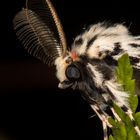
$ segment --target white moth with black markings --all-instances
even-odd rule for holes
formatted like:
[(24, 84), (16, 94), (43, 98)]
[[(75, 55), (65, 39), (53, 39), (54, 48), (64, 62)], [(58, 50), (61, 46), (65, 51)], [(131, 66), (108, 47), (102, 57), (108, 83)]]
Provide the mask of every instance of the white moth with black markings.
[[(115, 68), (117, 64), (117, 61), (123, 54), (128, 53), (129, 56), (134, 69), (135, 73), (139, 73), (140, 67), (140, 36), (135, 37), (131, 35), (126, 27), (122, 24), (117, 24), (109, 25), (106, 23), (99, 23), (91, 26), (81, 34), (75, 38), (70, 51), (68, 50), (64, 33), (59, 19), (56, 13), (54, 8), (49, 0), (26, 0), (26, 7), (19, 12), (15, 17), (13, 21), (15, 30), (18, 37), (27, 51), (34, 56), (41, 60), (45, 63), (49, 65), (56, 65), (56, 75), (60, 82), (59, 84), (59, 88), (69, 88), (78, 89), (82, 91), (82, 95), (89, 103), (100, 119), (102, 120), (104, 129), (104, 139), (107, 139), (107, 131), (106, 133), (107, 126), (111, 127), (108, 121), (109, 116), (106, 112), (106, 108), (109, 107), (114, 115), (118, 120), (120, 119), (115, 112), (112, 106), (112, 102), (114, 102), (122, 108), (130, 117), (133, 121), (132, 113), (128, 103), (128, 94), (122, 90), (121, 86), (117, 83), (115, 75)], [(136, 85), (140, 83), (137, 75), (136, 80)], [(139, 136), (140, 132), (137, 126), (135, 128)]]

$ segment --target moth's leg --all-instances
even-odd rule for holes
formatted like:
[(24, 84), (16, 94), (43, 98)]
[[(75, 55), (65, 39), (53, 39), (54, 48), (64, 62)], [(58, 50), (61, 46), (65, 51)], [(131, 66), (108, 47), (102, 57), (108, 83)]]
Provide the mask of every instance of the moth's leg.
[(121, 119), (115, 111), (113, 107), (110, 107), (110, 109), (112, 112), (117, 121), (119, 121), (120, 123)]
[(90, 106), (92, 107), (92, 108), (95, 112), (99, 118), (102, 122), (104, 136), (104, 140), (108, 140), (107, 130), (107, 126), (111, 128), (112, 126), (108, 121), (109, 116), (101, 109), (95, 104)]
[(95, 112), (101, 121), (106, 123), (107, 126), (111, 128), (112, 126), (108, 121), (109, 115), (107, 114), (101, 109), (96, 105), (94, 104), (95, 105), (91, 105), (91, 107)]
[(118, 104), (118, 107), (120, 105), (120, 108), (128, 115), (132, 122), (134, 126), (134, 128), (140, 138), (140, 130), (138, 126), (137, 126), (133, 116), (132, 114), (133, 114), (131, 110), (129, 108), (122, 104), (122, 105)]
[[(133, 123), (134, 124), (134, 128), (139, 136), (140, 138), (140, 130), (138, 126), (136, 125), (133, 115), (132, 115), (133, 113), (129, 107), (128, 106), (128, 93), (124, 92), (125, 91), (120, 91), (120, 90), (119, 86), (115, 83), (111, 83), (110, 81), (105, 81), (107, 82), (104, 82), (105, 87), (106, 86), (107, 91), (110, 96), (110, 98), (108, 98), (104, 97), (107, 99), (111, 99), (106, 101), (107, 102), (109, 102), (111, 100), (123, 110), (129, 117)], [(114, 115), (118, 120), (119, 122), (120, 120), (120, 119), (116, 112), (114, 110), (112, 106), (112, 112)]]
[[(135, 131), (136, 131), (139, 137), (140, 137), (140, 130), (138, 126), (136, 124), (134, 118), (132, 114), (132, 111), (130, 109), (123, 105), (119, 105), (121, 104), (116, 102), (117, 105), (127, 114), (133, 123)], [(121, 122), (121, 119), (115, 111), (113, 107), (111, 106), (110, 105), (110, 110), (111, 110), (115, 118), (120, 122)]]
[(103, 130), (104, 136), (104, 140), (108, 140), (107, 128), (107, 124), (106, 123), (102, 121)]
[(116, 119), (116, 120), (121, 121), (120, 117), (118, 115), (115, 111), (113, 107), (113, 102), (111, 96), (107, 93), (102, 93), (102, 95), (110, 109)]
[[(129, 108), (122, 104), (116, 102), (117, 105), (128, 115), (132, 122), (134, 126), (134, 128), (140, 138), (140, 130), (138, 126), (137, 127), (136, 123), (132, 114), (132, 112)], [(112, 106), (112, 112), (114, 115), (115, 117), (116, 115), (120, 118), (117, 118), (118, 121), (121, 121), (120, 117), (119, 117), (113, 108)]]

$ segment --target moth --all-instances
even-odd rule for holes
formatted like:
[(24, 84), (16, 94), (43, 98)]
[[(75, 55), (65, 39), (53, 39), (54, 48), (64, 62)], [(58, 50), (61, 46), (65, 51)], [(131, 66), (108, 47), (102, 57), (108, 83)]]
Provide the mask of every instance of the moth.
[[(57, 15), (56, 11), (53, 6), (50, 0), (26, 0), (26, 5), (15, 17), (13, 21), (16, 34), (19, 39), (22, 43), (24, 47), (29, 53), (42, 61), (46, 64), (50, 66), (54, 65), (56, 68), (56, 76), (60, 82), (59, 83), (58, 87), (63, 89), (67, 88), (78, 89), (80, 90), (83, 97), (87, 101), (98, 116), (101, 120), (103, 125), (104, 131), (104, 140), (107, 139), (107, 126), (112, 127), (108, 121), (109, 115), (106, 111), (106, 108), (109, 107), (113, 114), (115, 118), (120, 119), (118, 115), (115, 112), (112, 106), (113, 102), (114, 102), (126, 112), (130, 117), (133, 120), (132, 112), (129, 106), (128, 101), (128, 94), (122, 90), (122, 86), (117, 83), (117, 80), (115, 74), (115, 68), (117, 65), (117, 61), (123, 54), (127, 53), (129, 56), (134, 69), (135, 73), (139, 73), (140, 67), (140, 36), (134, 36), (130, 34), (127, 28), (122, 24), (110, 24), (103, 22), (95, 24), (90, 26), (83, 32), (75, 38), (70, 48), (68, 48), (63, 28)], [(140, 83), (139, 77), (134, 75), (136, 79), (136, 85)], [(137, 126), (135, 126), (135, 129), (140, 137), (140, 132)]]

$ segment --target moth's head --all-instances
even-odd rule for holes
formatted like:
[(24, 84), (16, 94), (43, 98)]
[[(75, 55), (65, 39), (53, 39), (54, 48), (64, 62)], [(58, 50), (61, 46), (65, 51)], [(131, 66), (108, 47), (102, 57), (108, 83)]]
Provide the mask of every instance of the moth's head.
[(82, 64), (83, 65), (80, 60), (76, 55), (75, 53), (70, 53), (70, 55), (69, 55), (64, 58), (60, 57), (62, 58), (59, 58), (55, 61), (56, 67), (57, 72), (56, 75), (60, 82), (59, 84), (59, 88), (63, 88), (62, 89), (70, 87), (74, 85), (77, 85), (75, 84), (82, 80), (82, 66), (83, 68)]

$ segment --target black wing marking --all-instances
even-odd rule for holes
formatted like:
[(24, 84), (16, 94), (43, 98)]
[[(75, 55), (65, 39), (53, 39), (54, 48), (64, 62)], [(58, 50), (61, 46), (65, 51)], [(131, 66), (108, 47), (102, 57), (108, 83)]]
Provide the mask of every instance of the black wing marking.
[(49, 0), (27, 0), (26, 3), (26, 9), (22, 9), (15, 17), (13, 21), (14, 25), (14, 28), (18, 37), (21, 41), (29, 53), (43, 61), (49, 65), (55, 64), (54, 63), (54, 61), (60, 56), (64, 56), (66, 52), (66, 42), (64, 33), (61, 24), (57, 15), (56, 14), (55, 10)]

